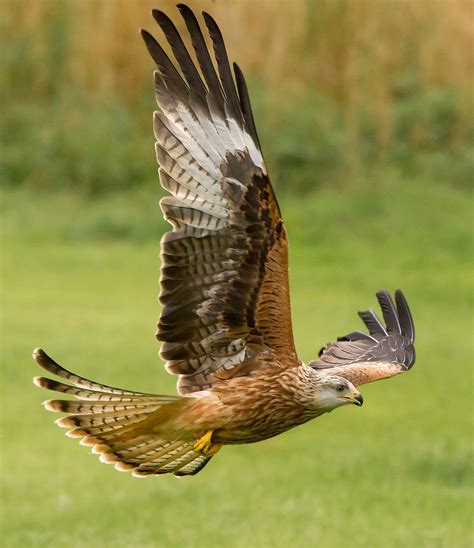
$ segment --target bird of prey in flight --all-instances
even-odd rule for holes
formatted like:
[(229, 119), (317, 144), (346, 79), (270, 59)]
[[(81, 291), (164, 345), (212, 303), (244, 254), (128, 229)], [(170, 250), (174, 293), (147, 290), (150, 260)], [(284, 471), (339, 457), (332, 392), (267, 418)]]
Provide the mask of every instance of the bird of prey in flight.
[(189, 33), (192, 47), (188, 49), (173, 22), (161, 10), (151, 12), (171, 47), (173, 61), (150, 33), (140, 31), (157, 69), (154, 75), (155, 97), (160, 108), (153, 117), (161, 185), (170, 194), (160, 201), (164, 216), (173, 227), (161, 240), (161, 311), (156, 338), (162, 343), (160, 355), (168, 372), (178, 376), (178, 395), (164, 395), (120, 389), (89, 380), (62, 368), (40, 348), (32, 355), (40, 366), (68, 383), (37, 376), (34, 381), (37, 386), (73, 396), (74, 400), (47, 400), (46, 409), (68, 414), (55, 422), (100, 456), (100, 460), (139, 477), (168, 473), (181, 476), (197, 474), (224, 445), (250, 443), (270, 438), (345, 404), (362, 405), (363, 399), (356, 386), (409, 371), (415, 361), (414, 326), (409, 307), (401, 291), (395, 291), (395, 303), (386, 291), (377, 292), (384, 322), (371, 310), (359, 313), (369, 332), (355, 331), (324, 346), (317, 359), (307, 364), (298, 359), (292, 332), (289, 297), (287, 236), (257, 135), (246, 82), (238, 64), (230, 65), (220, 28), (209, 14), (203, 13), (204, 27), (187, 5), (177, 5)]

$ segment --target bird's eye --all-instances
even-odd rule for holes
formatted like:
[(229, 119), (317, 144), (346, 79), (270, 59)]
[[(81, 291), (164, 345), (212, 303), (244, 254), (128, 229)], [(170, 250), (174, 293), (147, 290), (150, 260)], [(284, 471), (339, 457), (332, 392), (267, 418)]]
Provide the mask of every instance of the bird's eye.
[(340, 392), (344, 391), (345, 387), (342, 385), (338, 385), (337, 390), (339, 392)]

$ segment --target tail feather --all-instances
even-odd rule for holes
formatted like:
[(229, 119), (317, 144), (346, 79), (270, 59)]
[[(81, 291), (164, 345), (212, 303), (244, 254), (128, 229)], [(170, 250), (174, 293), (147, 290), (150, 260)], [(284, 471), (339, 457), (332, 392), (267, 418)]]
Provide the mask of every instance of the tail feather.
[[(115, 429), (130, 424), (142, 421), (150, 415), (147, 413), (139, 413), (131, 414), (127, 415), (117, 416), (83, 415), (70, 415), (57, 420), (56, 424), (61, 427), (66, 428), (75, 428), (75, 427), (91, 429), (104, 427), (108, 429)], [(47, 408), (48, 410), (55, 411), (55, 409)]]
[[(143, 420), (149, 415), (146, 414), (140, 414), (133, 416), (136, 418), (123, 417), (121, 421), (118, 420), (112, 423), (107, 423), (99, 425), (83, 425), (80, 427), (74, 427), (75, 425), (70, 422), (66, 425), (59, 422), (64, 419), (59, 419), (56, 423), (59, 427), (73, 428), (66, 433), (66, 436), (73, 438), (96, 435), (100, 435), (104, 437), (116, 435), (118, 430), (125, 427), (125, 426), (134, 424)], [(93, 422), (97, 422), (100, 419), (93, 419)], [(63, 418), (67, 421), (68, 417)]]
[(81, 389), (44, 377), (34, 377), (33, 381), (38, 387), (56, 391), (74, 396), (77, 400), (87, 401), (94, 400), (92, 401), (123, 402), (137, 402), (141, 403), (150, 402), (158, 402), (163, 403), (166, 401), (173, 401), (178, 398), (175, 396), (166, 396), (162, 395), (158, 396), (124, 396), (120, 394), (109, 393), (101, 391)]
[(162, 447), (163, 443), (172, 443), (165, 440), (147, 435), (141, 435), (124, 442), (115, 442), (113, 447), (107, 447), (108, 453), (113, 454), (118, 457), (130, 457), (141, 455), (145, 458), (148, 453), (158, 447)]
[[(108, 454), (116, 456), (121, 460), (124, 456), (127, 462), (140, 466), (147, 467), (153, 462), (157, 465), (165, 458), (175, 453), (179, 448), (183, 446), (183, 441), (179, 440), (174, 442), (170, 442), (165, 440), (158, 440), (158, 443), (152, 447), (147, 446), (143, 448), (142, 452), (132, 451), (131, 454), (125, 455), (109, 451)], [(156, 468), (157, 466), (152, 467)]]
[(81, 445), (92, 446), (92, 452), (99, 455), (101, 462), (113, 464), (118, 471), (131, 471), (134, 476), (141, 477), (169, 473), (173, 473), (178, 476), (193, 475), (202, 469), (210, 459), (194, 449), (196, 440), (186, 433), (179, 434), (173, 433), (164, 426), (167, 420), (179, 414), (192, 399), (178, 396), (168, 396), (124, 390), (99, 383), (79, 376), (67, 370), (55, 362), (42, 349), (35, 349), (33, 356), (37, 363), (47, 371), (71, 382), (74, 386), (43, 377), (35, 377), (34, 382), (38, 387), (73, 396), (74, 400), (46, 400), (43, 405), (50, 411), (68, 413), (68, 415), (57, 420), (58, 426), (70, 429), (66, 435), (69, 437), (80, 438)]
[[(128, 417), (143, 413), (150, 414), (151, 412), (160, 408), (159, 406), (155, 407), (136, 407), (123, 410), (97, 411), (94, 413), (86, 410), (84, 414), (79, 411), (75, 411), (69, 418), (80, 420), (81, 423), (85, 424), (89, 417), (97, 417), (104, 420), (108, 418), (114, 420), (123, 417), (129, 418)], [(71, 406), (71, 411), (68, 411), (68, 406), (64, 404), (61, 400), (46, 400), (43, 404), (48, 411), (61, 412), (73, 412), (73, 408)]]
[(181, 468), (174, 473), (177, 476), (195, 475), (196, 474), (203, 469), (205, 465), (209, 462), (210, 458), (203, 455), (199, 455), (183, 465)]
[(150, 412), (159, 408), (161, 404), (149, 405), (145, 403), (141, 404), (136, 403), (128, 405), (113, 405), (103, 404), (98, 401), (90, 401), (86, 404), (82, 401), (58, 400), (46, 400), (43, 404), (48, 410), (53, 411), (77, 414), (92, 415), (100, 414), (101, 416), (118, 417), (123, 415), (128, 416), (131, 411), (137, 410), (141, 412)]
[(139, 471), (145, 472), (149, 471), (161, 473), (165, 473), (180, 466), (185, 458), (189, 456), (189, 453), (194, 453), (192, 443), (181, 443), (177, 448), (171, 451), (168, 451), (159, 457), (139, 466)]
[(67, 380), (78, 387), (87, 389), (96, 390), (100, 392), (106, 392), (110, 394), (114, 394), (134, 396), (157, 396), (156, 394), (144, 393), (125, 390), (96, 382), (77, 375), (64, 368), (57, 363), (40, 348), (38, 348), (33, 351), (33, 357), (37, 364), (50, 373)]
[[(106, 442), (113, 439), (117, 440), (119, 436), (121, 436), (128, 431), (129, 431), (136, 427), (132, 424), (128, 426), (130, 427), (125, 427), (113, 429), (105, 432), (97, 431), (90, 429), (74, 429), (66, 433), (67, 437), (75, 438), (83, 436), (87, 437), (90, 440), (100, 440), (94, 443), (99, 443)], [(80, 430), (83, 430), (84, 433), (80, 432)]]
[(162, 474), (177, 471), (191, 461), (197, 458), (200, 454), (193, 450), (193, 442), (175, 442), (175, 443), (164, 447), (153, 456), (147, 457), (146, 461), (141, 463), (133, 473), (136, 476), (141, 476), (155, 474)]

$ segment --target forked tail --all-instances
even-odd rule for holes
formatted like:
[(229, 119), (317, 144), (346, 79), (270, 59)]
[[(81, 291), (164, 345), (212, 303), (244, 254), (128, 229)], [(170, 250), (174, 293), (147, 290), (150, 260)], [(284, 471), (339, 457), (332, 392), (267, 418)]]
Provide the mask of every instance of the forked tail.
[(38, 364), (50, 373), (67, 380), (73, 385), (42, 377), (35, 377), (34, 382), (37, 386), (73, 396), (76, 400), (48, 400), (44, 402), (45, 408), (51, 411), (69, 413), (55, 422), (58, 426), (71, 429), (65, 434), (69, 437), (81, 438), (80, 444), (93, 447), (92, 452), (100, 455), (100, 460), (105, 463), (113, 463), (118, 471), (132, 471), (133, 476), (142, 477), (158, 474), (172, 473), (178, 476), (193, 475), (199, 472), (211, 458), (194, 449), (196, 439), (180, 439), (179, 435), (168, 433), (164, 424), (182, 412), (191, 400), (178, 396), (158, 395), (124, 390), (94, 382), (74, 374), (60, 366), (41, 349), (36, 349), (33, 353), (33, 357)]

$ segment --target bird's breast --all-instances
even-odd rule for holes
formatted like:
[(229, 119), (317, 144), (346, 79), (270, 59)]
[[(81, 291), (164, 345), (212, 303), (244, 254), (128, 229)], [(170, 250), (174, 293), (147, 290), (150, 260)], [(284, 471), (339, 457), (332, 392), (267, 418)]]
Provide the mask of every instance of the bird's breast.
[(273, 386), (269, 384), (264, 390), (241, 391), (231, 397), (223, 398), (223, 405), (222, 422), (219, 428), (215, 428), (213, 439), (216, 443), (233, 444), (252, 443), (273, 437), (306, 422), (319, 415), (319, 412), (305, 408), (293, 397), (292, 393), (281, 389), (281, 386), (277, 384)]

